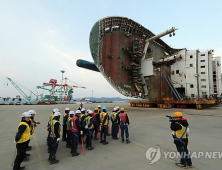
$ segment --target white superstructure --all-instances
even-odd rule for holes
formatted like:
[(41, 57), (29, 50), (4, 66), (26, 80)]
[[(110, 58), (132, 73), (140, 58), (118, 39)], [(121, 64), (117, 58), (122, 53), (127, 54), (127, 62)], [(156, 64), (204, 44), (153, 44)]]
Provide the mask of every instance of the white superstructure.
[(212, 97), (220, 97), (221, 95), (221, 57), (213, 57), (213, 50), (188, 50), (184, 49), (173, 55), (178, 57), (176, 62), (171, 66), (171, 79), (175, 87), (178, 91), (189, 99), (208, 99)]

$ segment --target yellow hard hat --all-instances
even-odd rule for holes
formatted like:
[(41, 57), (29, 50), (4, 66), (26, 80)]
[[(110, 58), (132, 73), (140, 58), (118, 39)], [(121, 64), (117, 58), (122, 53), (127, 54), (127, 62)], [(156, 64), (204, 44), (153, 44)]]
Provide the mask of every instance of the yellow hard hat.
[(174, 115), (174, 117), (183, 117), (183, 114), (180, 112), (175, 112)]
[(121, 108), (120, 111), (124, 111), (124, 108)]
[(95, 107), (95, 110), (98, 110), (98, 107)]

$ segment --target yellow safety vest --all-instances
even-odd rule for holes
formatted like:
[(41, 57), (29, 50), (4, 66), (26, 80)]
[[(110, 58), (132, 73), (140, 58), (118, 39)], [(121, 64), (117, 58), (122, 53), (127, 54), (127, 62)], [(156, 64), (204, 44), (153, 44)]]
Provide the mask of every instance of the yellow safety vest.
[(30, 140), (31, 134), (30, 133), (30, 129), (29, 125), (25, 122), (20, 122), (20, 123), (17, 130), (18, 133), (19, 127), (19, 126), (23, 125), (27, 126), (26, 127), (26, 129), (23, 133), (21, 137), (17, 143), (23, 143), (29, 140)]
[(54, 116), (53, 112), (50, 116), (50, 126), (52, 122), (52, 121), (54, 117)]
[(86, 121), (86, 117), (85, 114), (81, 114), (80, 117), (81, 122), (82, 121), (82, 117), (84, 116), (85, 118), (83, 120), (84, 121), (80, 123), (83, 125), (85, 125)]
[(30, 133), (33, 134), (35, 130), (35, 122), (31, 119), (30, 129)]
[[(91, 121), (92, 117), (88, 116), (86, 119), (87, 124), (89, 125), (90, 123), (90, 119)], [(94, 125), (93, 122), (91, 126), (88, 126), (88, 129), (93, 129), (94, 127)]]
[[(102, 123), (103, 123), (104, 117), (108, 114), (106, 112), (102, 112), (100, 116), (101, 122)], [(106, 120), (106, 122), (102, 125), (108, 125), (108, 116)]]
[(69, 117), (68, 116), (67, 126), (67, 130), (71, 130), (71, 125), (70, 122), (71, 124), (71, 119), (73, 118)]
[[(187, 138), (187, 131), (185, 132), (185, 131), (186, 129), (186, 127), (185, 127), (179, 123), (177, 121), (176, 123), (180, 125), (181, 125), (182, 129), (181, 130), (173, 131), (172, 132), (173, 137), (175, 134), (178, 139), (180, 139), (182, 136), (183, 134), (185, 135), (183, 137), (182, 139), (186, 138)], [(184, 132), (186, 133), (184, 134)]]
[(118, 123), (117, 114), (116, 112), (112, 112), (111, 115), (112, 120), (114, 123)]
[(64, 113), (63, 118), (68, 114)]
[[(52, 120), (51, 127), (51, 131), (50, 136), (51, 138), (56, 137), (54, 131), (54, 127), (55, 123), (59, 122), (58, 120)], [(59, 124), (59, 129), (58, 134), (61, 135), (61, 129), (60, 122)]]

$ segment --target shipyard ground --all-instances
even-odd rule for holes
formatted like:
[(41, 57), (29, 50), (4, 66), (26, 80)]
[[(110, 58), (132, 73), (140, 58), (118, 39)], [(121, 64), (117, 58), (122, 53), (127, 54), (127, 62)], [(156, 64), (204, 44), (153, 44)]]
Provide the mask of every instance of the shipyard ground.
[[(96, 169), (106, 170), (113, 169), (159, 169), (181, 169), (174, 164), (178, 159), (174, 159), (164, 158), (163, 152), (172, 151), (176, 151), (170, 131), (168, 118), (165, 117), (166, 114), (172, 115), (177, 109), (142, 108), (134, 107), (130, 107), (128, 103), (110, 103), (106, 105), (109, 112), (117, 105), (124, 107), (129, 116), (132, 127), (129, 130), (131, 143), (127, 145), (119, 140), (117, 141), (107, 136), (109, 145), (102, 145), (97, 141), (93, 141), (94, 150), (92, 151), (85, 150), (85, 154), (83, 157), (81, 145), (78, 145), (78, 151), (81, 154), (77, 157), (71, 157), (69, 149), (65, 147), (65, 142), (61, 141), (58, 148), (57, 157), (61, 163), (54, 165), (49, 165), (47, 160), (48, 156), (46, 144), (46, 139), (47, 135), (46, 126), (49, 116), (53, 108), (57, 108), (63, 110), (67, 107), (74, 111), (80, 104), (65, 105), (23, 106), (0, 106), (0, 146), (1, 150), (0, 155), (0, 161), (1, 169), (8, 170), (12, 169), (12, 165), (15, 157), (15, 150), (14, 138), (16, 130), (21, 118), (21, 114), (25, 111), (32, 109), (36, 110), (37, 114), (35, 120), (42, 122), (37, 128), (33, 139), (29, 144), (33, 146), (33, 150), (29, 152), (31, 154), (30, 161), (22, 164), (25, 165), (27, 170), (51, 170), (53, 169), (58, 170), (67, 169), (65, 170), (78, 169), (89, 170)], [(222, 138), (221, 132), (222, 126), (222, 107), (213, 107), (205, 110), (185, 109), (181, 110), (186, 118), (189, 120), (190, 125), (189, 152), (200, 152), (213, 151), (222, 152), (222, 146), (221, 148)], [(194, 169), (221, 169), (222, 164), (221, 159), (217, 158), (211, 159), (200, 158), (198, 159), (193, 159)], [(162, 156), (160, 160), (152, 165), (148, 164), (145, 155), (147, 149), (158, 145), (161, 149)], [(98, 104), (84, 104), (84, 108), (92, 109)]]

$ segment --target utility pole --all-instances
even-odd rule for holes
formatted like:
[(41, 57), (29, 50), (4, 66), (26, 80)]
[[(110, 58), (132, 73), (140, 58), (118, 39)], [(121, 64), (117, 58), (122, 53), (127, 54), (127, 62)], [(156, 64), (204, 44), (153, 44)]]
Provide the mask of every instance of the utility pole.
[[(60, 70), (60, 71), (62, 74), (62, 81), (61, 85), (63, 85), (63, 73), (65, 73), (65, 71), (64, 70)], [(61, 96), (60, 100), (62, 101), (62, 90), (63, 86), (61, 86)]]
[(92, 92), (92, 99), (93, 97), (93, 90)]

